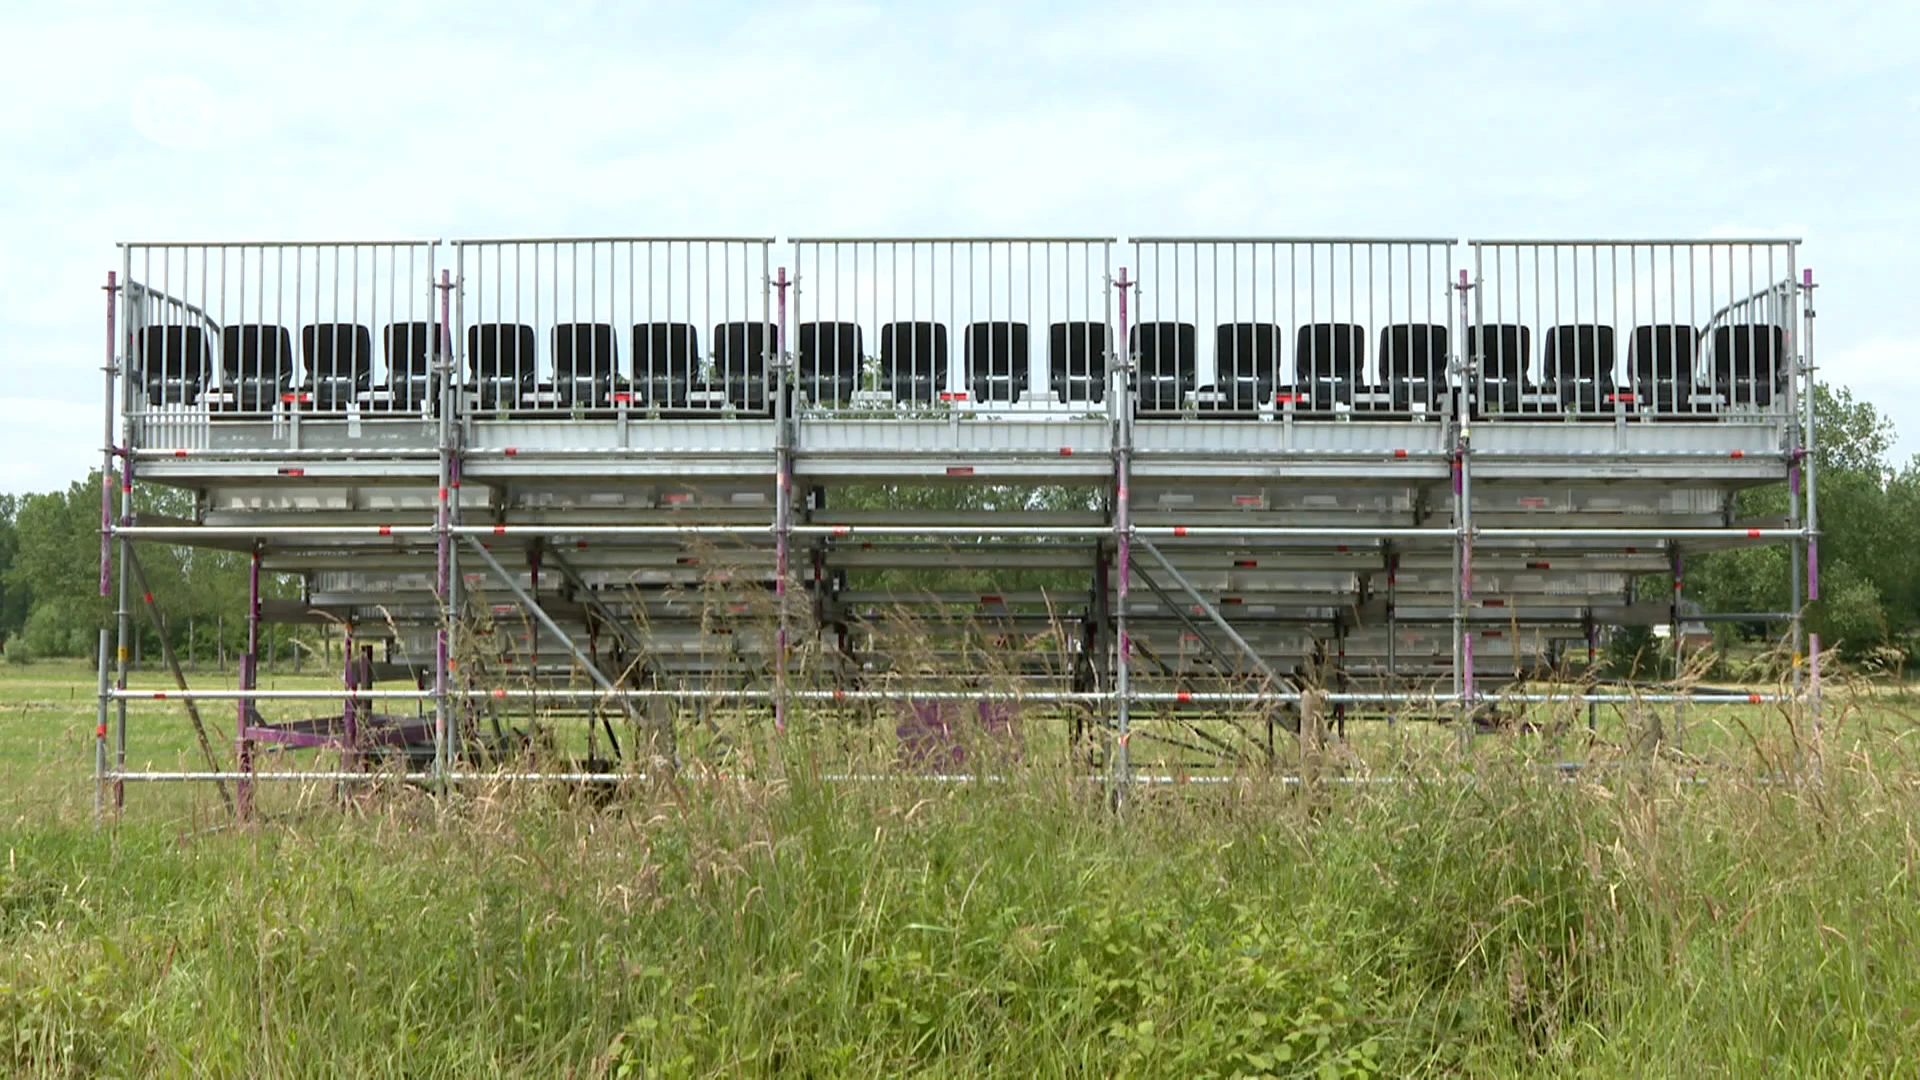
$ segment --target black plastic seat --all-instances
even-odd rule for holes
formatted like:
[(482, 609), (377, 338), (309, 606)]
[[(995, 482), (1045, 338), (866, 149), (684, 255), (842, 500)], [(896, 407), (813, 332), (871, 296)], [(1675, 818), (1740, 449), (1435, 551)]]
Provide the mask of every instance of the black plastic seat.
[(1063, 403), (1081, 401), (1098, 403), (1103, 401), (1107, 380), (1107, 358), (1110, 347), (1110, 329), (1104, 322), (1064, 321), (1052, 323), (1049, 328), (1049, 380), (1051, 393)]
[(1615, 375), (1616, 354), (1614, 327), (1596, 324), (1567, 324), (1554, 327), (1545, 334), (1543, 349), (1543, 377), (1557, 395), (1562, 408), (1584, 413), (1611, 411), (1617, 393)]
[(1666, 415), (1692, 411), (1691, 398), (1693, 393), (1697, 336), (1693, 326), (1681, 324), (1636, 326), (1630, 342), (1629, 366), (1633, 376), (1634, 405), (1642, 411)]
[(206, 388), (213, 366), (210, 345), (201, 326), (146, 326), (138, 337), (138, 370), (150, 404), (196, 404)]
[(799, 388), (814, 404), (838, 404), (850, 401), (859, 384), (864, 359), (862, 330), (858, 324), (849, 322), (806, 322), (798, 325), (795, 356)]
[(719, 324), (714, 328), (715, 360), (712, 380), (730, 404), (739, 409), (758, 412), (768, 410), (770, 401), (766, 375), (769, 358), (778, 343), (777, 329), (772, 323), (738, 321)]
[(949, 366), (947, 326), (931, 321), (889, 322), (880, 330), (878, 384), (880, 389), (893, 393), (897, 400), (933, 402), (946, 389)]
[(1750, 404), (1763, 407), (1770, 405), (1775, 395), (1785, 391), (1791, 372), (1787, 355), (1785, 330), (1781, 327), (1770, 325), (1744, 325), (1716, 328), (1710, 339), (1712, 388), (1733, 404)]
[(223, 387), (232, 393), (231, 408), (245, 412), (270, 412), (291, 392), (294, 372), (291, 338), (285, 327), (269, 324), (242, 324), (223, 327), (221, 337), (221, 370)]
[(1029, 327), (1025, 322), (983, 321), (967, 325), (963, 335), (963, 349), (973, 397), (977, 400), (1017, 402), (1029, 386)]
[(481, 410), (514, 409), (532, 397), (536, 389), (536, 340), (533, 328), (527, 324), (483, 323), (468, 327), (468, 349), (469, 371), (479, 392)]
[(1297, 333), (1295, 363), (1298, 376), (1295, 392), (1301, 396), (1301, 406), (1311, 411), (1331, 411), (1338, 405), (1352, 405), (1355, 391), (1364, 388), (1364, 352), (1365, 330), (1355, 323), (1315, 323), (1300, 327)]
[(1430, 412), (1444, 407), (1448, 399), (1448, 327), (1437, 324), (1391, 324), (1381, 330), (1379, 375), (1389, 394), (1392, 410), (1409, 413), (1417, 406)]
[(1218, 325), (1216, 332), (1215, 360), (1216, 370), (1215, 388), (1220, 394), (1220, 408), (1236, 412), (1254, 411), (1275, 401), (1281, 368), (1282, 336), (1278, 324), (1257, 322), (1240, 322)]
[(683, 322), (635, 323), (632, 328), (633, 381), (638, 403), (666, 409), (680, 409), (689, 407), (689, 394), (698, 377), (700, 356), (695, 325)]
[(387, 383), (392, 408), (397, 411), (410, 411), (431, 407), (437, 410), (439, 397), (438, 382), (433, 373), (434, 362), (442, 356), (440, 328), (436, 324), (425, 321), (389, 323), (383, 330), (383, 345), (386, 359)]
[(1531, 356), (1531, 327), (1517, 324), (1486, 324), (1468, 328), (1466, 352), (1469, 375), (1469, 389), (1474, 414), (1522, 412), (1526, 396), (1534, 390), (1529, 369)]
[(554, 367), (554, 387), (562, 407), (606, 408), (610, 406), (618, 367), (617, 351), (613, 326), (608, 323), (573, 323), (559, 323), (552, 328), (552, 352)]
[(1193, 323), (1161, 321), (1139, 323), (1129, 331), (1129, 349), (1137, 361), (1135, 391), (1137, 412), (1176, 412), (1184, 406), (1187, 394), (1197, 389), (1197, 327)]
[(321, 323), (302, 327), (302, 354), (309, 379), (314, 409), (321, 411), (344, 410), (372, 387), (373, 353), (371, 332), (367, 327), (350, 323)]

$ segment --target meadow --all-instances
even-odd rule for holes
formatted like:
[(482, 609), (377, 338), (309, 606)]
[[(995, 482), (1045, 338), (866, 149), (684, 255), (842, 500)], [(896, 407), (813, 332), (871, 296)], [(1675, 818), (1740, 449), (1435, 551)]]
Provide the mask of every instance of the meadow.
[[(1603, 1076), (1904, 1075), (1920, 1070), (1920, 909), (1913, 891), (1920, 800), (1905, 693), (1835, 686), (1818, 745), (1777, 709), (1693, 710), (1687, 753), (1649, 745), (1630, 731), (1483, 734), (1469, 748), (1423, 725), (1370, 726), (1307, 772), (1249, 770), (1226, 783), (1143, 786), (1115, 805), (1082, 767), (1036, 753), (985, 783), (826, 780), (846, 749), (823, 725), (755, 739), (725, 773), (690, 765), (678, 779), (628, 784), (606, 797), (509, 783), (473, 785), (443, 799), (398, 783), (347, 796), (329, 786), (278, 787), (255, 825), (234, 826), (209, 788), (130, 786), (124, 813), (97, 825), (92, 814), (92, 671), (45, 661), (0, 669), (0, 1066), (6, 1075), (423, 1076)], [(191, 765), (193, 742), (177, 711), (137, 709), (134, 764)], [(209, 708), (216, 730), (231, 730), (230, 710)]]

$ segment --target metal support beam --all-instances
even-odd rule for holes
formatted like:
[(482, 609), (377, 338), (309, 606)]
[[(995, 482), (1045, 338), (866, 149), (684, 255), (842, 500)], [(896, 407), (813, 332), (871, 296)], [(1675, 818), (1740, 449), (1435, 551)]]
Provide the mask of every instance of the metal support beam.
[(240, 661), (236, 715), (236, 771), (245, 777), (237, 782), (237, 817), (243, 821), (250, 819), (252, 814), (253, 785), (250, 778), (254, 772), (253, 747), (249, 732), (255, 709), (255, 700), (249, 693), (257, 688), (260, 600), (261, 553), (257, 545), (250, 557), (248, 580), (249, 584), (246, 629), (246, 650)]
[(438, 486), (435, 507), (436, 580), (441, 624), (436, 633), (435, 694), (434, 775), (444, 778), (451, 770), (452, 713), (449, 692), (455, 645), (453, 634), (458, 615), (452, 511), (453, 497), (459, 486), (455, 450), (454, 408), (456, 401), (454, 343), (451, 331), (450, 303), (454, 292), (448, 269), (440, 272), (440, 323), (432, 369), (438, 378), (439, 404)]
[[(1812, 299), (1815, 285), (1812, 269), (1805, 269), (1801, 285), (1804, 300), (1802, 314), (1804, 325), (1801, 347), (1806, 384), (1805, 401), (1801, 403), (1805, 433), (1804, 450), (1806, 492), (1805, 537), (1803, 543), (1805, 550), (1807, 601), (1819, 601), (1818, 547), (1819, 529), (1817, 503), (1817, 466), (1816, 367), (1814, 359), (1814, 323), (1816, 312)], [(1818, 681), (1818, 634), (1809, 638), (1810, 693), (1808, 704), (1816, 754), (1821, 750), (1822, 722)]]
[[(1206, 650), (1220, 666), (1223, 675), (1230, 673), (1234, 665), (1217, 645), (1188, 614), (1184, 606), (1177, 603), (1143, 568), (1136, 565), (1131, 569), (1166, 608), (1173, 613), (1182, 626), (1200, 640)], [(1147, 544), (1141, 541), (1143, 547)]]
[[(477, 538), (466, 537), (468, 545), (493, 572), (534, 619), (560, 640), (574, 659), (603, 692), (617, 700), (630, 721), (640, 727), (640, 718), (627, 697), (622, 695), (616, 685), (573, 640), (572, 635), (565, 631), (536, 601)], [(673, 748), (670, 739), (665, 755), (670, 762), (673, 758)]]
[(774, 723), (776, 733), (785, 733), (787, 718), (787, 697), (790, 633), (788, 608), (789, 564), (792, 524), (793, 438), (787, 369), (787, 290), (796, 283), (788, 281), (786, 267), (780, 267), (774, 282), (777, 293), (777, 338), (772, 359), (775, 423), (775, 462), (776, 490), (774, 530), (775, 556), (775, 600), (778, 624), (776, 633)]
[(1150, 541), (1140, 538), (1136, 542), (1153, 557), (1183, 591), (1187, 592), (1215, 624), (1253, 664), (1270, 686), (1279, 686), (1281, 681), (1260, 655), (1205, 598), (1187, 578)]
[[(142, 597), (144, 606), (160, 642), (163, 658), (179, 690), (188, 690), (188, 683), (169, 638), (167, 623), (136, 553), (130, 549), (126, 553), (126, 565)], [(193, 699), (185, 698), (183, 703), (197, 742), (210, 770), (218, 771), (220, 766), (211, 747), (205, 724)], [(234, 814), (236, 808), (224, 781), (216, 781), (216, 789), (229, 814)]]
[[(1114, 459), (1115, 493), (1113, 525), (1117, 553), (1115, 671), (1117, 749), (1114, 761), (1116, 778), (1122, 786), (1129, 782), (1131, 773), (1128, 742), (1131, 736), (1130, 695), (1131, 691), (1130, 664), (1132, 646), (1127, 623), (1132, 534), (1130, 507), (1132, 385), (1134, 376), (1127, 327), (1129, 288), (1126, 267), (1122, 267), (1112, 284), (1119, 296), (1119, 341), (1126, 352), (1117, 367), (1119, 371), (1118, 387), (1110, 399), (1117, 411), (1114, 421)], [(1116, 800), (1123, 788), (1114, 788)]]
[[(1477, 376), (1482, 366), (1477, 362), (1461, 363), (1462, 377), (1457, 384), (1464, 389), (1454, 395), (1455, 442), (1452, 473), (1454, 505), (1456, 591), (1454, 613), (1455, 661), (1455, 690), (1461, 704), (1458, 719), (1462, 749), (1471, 743), (1473, 729), (1471, 722), (1475, 692), (1472, 630), (1466, 619), (1472, 596), (1472, 548), (1473, 536), (1470, 471), (1471, 443), (1471, 415), (1465, 406), (1465, 388), (1479, 383)], [(1467, 326), (1477, 324), (1469, 318), (1475, 282), (1463, 268), (1458, 277), (1459, 340), (1465, 343)]]
[(602, 601), (577, 570), (557, 549), (547, 548), (545, 558), (559, 570), (563, 578), (573, 588), (583, 604), (597, 616), (603, 625), (610, 627), (623, 643), (637, 652), (644, 651), (645, 642), (639, 633), (626, 620), (619, 617)]

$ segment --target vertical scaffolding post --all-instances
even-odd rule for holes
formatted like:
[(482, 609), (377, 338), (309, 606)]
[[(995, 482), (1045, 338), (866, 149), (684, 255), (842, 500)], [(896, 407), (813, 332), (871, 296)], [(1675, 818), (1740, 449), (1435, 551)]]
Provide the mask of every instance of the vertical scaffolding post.
[[(1100, 691), (1111, 685), (1111, 673), (1106, 667), (1107, 657), (1107, 628), (1113, 616), (1111, 597), (1110, 553), (1103, 541), (1096, 541), (1093, 546), (1092, 617), (1086, 643), (1088, 661), (1094, 680), (1090, 689)], [(1077, 727), (1076, 736), (1083, 735), (1084, 731)]]
[[(111, 548), (113, 533), (112, 500), (116, 421), (117, 343), (116, 316), (119, 293), (116, 271), (107, 274), (106, 355), (103, 370), (103, 433), (101, 483), (101, 541), (99, 575), (100, 595), (104, 598), (111, 594)], [(95, 818), (97, 823), (103, 813), (105, 797), (106, 749), (109, 700), (108, 655), (109, 635), (103, 627), (98, 640), (99, 693), (95, 756)]]
[(796, 283), (788, 280), (786, 267), (779, 267), (774, 281), (777, 309), (777, 339), (774, 346), (775, 439), (776, 443), (775, 557), (776, 565), (775, 596), (778, 624), (776, 633), (774, 723), (776, 734), (783, 734), (786, 729), (788, 705), (789, 618), (787, 601), (791, 522), (792, 517), (791, 498), (793, 465), (791, 413), (786, 375), (787, 304), (788, 288)]
[(342, 719), (347, 748), (345, 765), (349, 768), (357, 767), (359, 743), (358, 735), (359, 699), (356, 691), (360, 689), (356, 654), (353, 622), (349, 619), (342, 623), (343, 639), (343, 688), (346, 693)]
[(1387, 577), (1386, 612), (1387, 646), (1387, 669), (1386, 690), (1389, 696), (1387, 704), (1387, 722), (1391, 728), (1398, 718), (1400, 702), (1392, 698), (1398, 691), (1397, 650), (1397, 579), (1400, 555), (1391, 541), (1385, 544), (1386, 573)]
[[(1593, 686), (1597, 656), (1598, 627), (1593, 618), (1591, 608), (1584, 612), (1584, 627), (1587, 650), (1587, 674), (1585, 682), (1589, 689)], [(1587, 723), (1590, 735), (1597, 731), (1597, 703), (1589, 699), (1586, 704), (1587, 714)]]
[(107, 346), (104, 366), (103, 425), (101, 484), (101, 537), (99, 579), (100, 597), (110, 596), (111, 579), (112, 497), (113, 464), (116, 441), (116, 402), (117, 348), (116, 315), (119, 290), (115, 271), (108, 271), (106, 288), (107, 296), (106, 324)]
[[(1800, 350), (1806, 383), (1806, 394), (1800, 403), (1804, 428), (1804, 455), (1806, 490), (1805, 532), (1806, 598), (1811, 603), (1819, 600), (1816, 436), (1815, 367), (1813, 348), (1815, 310), (1812, 301), (1815, 285), (1811, 269), (1805, 269), (1801, 283), (1805, 299), (1803, 306), (1804, 327)], [(1820, 637), (1816, 632), (1808, 638), (1809, 687), (1808, 708), (1816, 750), (1815, 767), (1819, 768), (1822, 730), (1819, 676)], [(1789, 379), (1790, 385), (1800, 380)]]
[(1118, 410), (1115, 422), (1115, 495), (1113, 521), (1116, 546), (1115, 675), (1117, 748), (1114, 761), (1117, 800), (1130, 778), (1130, 663), (1131, 643), (1127, 626), (1127, 610), (1131, 561), (1131, 532), (1129, 500), (1132, 396), (1131, 351), (1126, 344), (1128, 333), (1128, 291), (1131, 286), (1125, 266), (1120, 268), (1112, 286), (1118, 290), (1118, 323), (1120, 347), (1127, 359), (1119, 364), (1119, 387), (1114, 399)]
[(97, 683), (98, 691), (94, 770), (95, 774), (94, 817), (97, 826), (103, 815), (105, 798), (105, 778), (107, 762), (106, 741), (111, 684), (109, 662), (110, 632), (103, 627), (98, 633), (97, 660)]
[[(127, 688), (134, 631), (131, 624), (131, 576), (129, 570), (132, 540), (123, 534), (118, 541), (119, 567), (116, 619), (118, 640), (116, 686), (123, 691)], [(124, 807), (125, 785), (118, 775), (125, 771), (127, 751), (127, 704), (124, 696), (116, 701), (115, 712), (113, 805), (116, 812)], [(128, 527), (133, 521), (133, 471), (132, 434), (129, 430), (126, 451), (122, 460), (120, 524)]]
[(1680, 681), (1685, 671), (1685, 635), (1682, 622), (1684, 615), (1682, 607), (1683, 583), (1683, 557), (1678, 542), (1668, 542), (1671, 576), (1669, 623), (1672, 640), (1672, 657), (1674, 668), (1673, 685), (1675, 690), (1673, 739), (1676, 747), (1684, 748), (1685, 716), (1684, 690)]
[[(250, 737), (254, 700), (243, 696), (236, 703), (236, 749), (237, 769), (242, 775), (236, 784), (236, 815), (240, 821), (250, 820), (253, 809), (254, 785), (252, 775), (254, 767), (253, 745)], [(247, 645), (239, 664), (239, 689), (244, 691), (257, 689), (257, 665), (259, 634), (261, 548), (257, 542), (251, 552), (248, 578)]]
[[(1455, 691), (1458, 696), (1457, 717), (1460, 727), (1460, 740), (1463, 748), (1471, 743), (1474, 706), (1473, 645), (1471, 626), (1468, 619), (1472, 595), (1472, 537), (1470, 469), (1471, 425), (1463, 394), (1455, 394), (1456, 442), (1453, 457), (1453, 479), (1456, 583), (1454, 611), (1455, 661)], [(1469, 297), (1473, 287), (1467, 270), (1461, 269), (1458, 280), (1459, 310), (1463, 341), (1469, 321)]]
[(451, 501), (458, 483), (453, 449), (456, 366), (453, 361), (449, 309), (452, 288), (449, 270), (442, 269), (438, 286), (440, 293), (440, 323), (435, 365), (439, 370), (440, 411), (438, 477), (436, 505), (436, 581), (441, 623), (436, 635), (436, 660), (434, 674), (435, 731), (434, 738), (434, 774), (444, 793), (444, 781), (449, 769), (449, 749), (451, 730), (450, 673), (453, 662), (453, 626), (457, 615), (451, 525)]

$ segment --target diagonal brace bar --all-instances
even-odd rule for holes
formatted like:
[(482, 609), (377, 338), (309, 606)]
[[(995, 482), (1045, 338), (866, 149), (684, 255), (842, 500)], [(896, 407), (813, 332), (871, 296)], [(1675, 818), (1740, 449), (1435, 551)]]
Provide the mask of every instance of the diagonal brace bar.
[(1135, 536), (1135, 543), (1152, 555), (1178, 586), (1189, 595), (1205, 612), (1214, 623), (1251, 661), (1270, 684), (1279, 685), (1281, 681), (1258, 653), (1200, 593), (1184, 575), (1180, 573), (1154, 544), (1143, 537)]
[(580, 573), (554, 548), (547, 547), (543, 549), (543, 556), (560, 570), (563, 578), (575, 589), (585, 605), (595, 613), (623, 642), (638, 652), (645, 652), (645, 645), (639, 634), (624, 620), (617, 617), (588, 585)]
[(632, 704), (626, 697), (620, 695), (617, 687), (578, 646), (573, 639), (532, 597), (476, 537), (465, 536), (468, 545), (489, 567), (499, 579), (538, 622), (562, 642), (576, 662), (580, 664), (599, 687), (617, 700), (630, 721), (638, 725), (641, 721)]
[(1161, 585), (1145, 572), (1144, 567), (1135, 567), (1134, 571), (1159, 601), (1172, 611), (1179, 622), (1199, 639), (1209, 653), (1221, 666), (1223, 675), (1229, 673), (1232, 665), (1224, 653), (1213, 640), (1189, 615), (1182, 605), (1177, 604)]
[[(142, 566), (132, 546), (126, 548), (127, 565), (133, 581), (139, 590), (161, 645), (163, 658), (172, 673), (177, 687), (184, 691), (188, 689), (187, 681), (169, 640), (164, 614), (152, 592)], [(203, 720), (193, 698), (184, 698), (183, 702), (200, 748), (211, 770), (218, 772), (220, 768), (214, 756)], [(235, 811), (233, 800), (224, 780), (216, 779), (215, 786), (230, 815)]]

